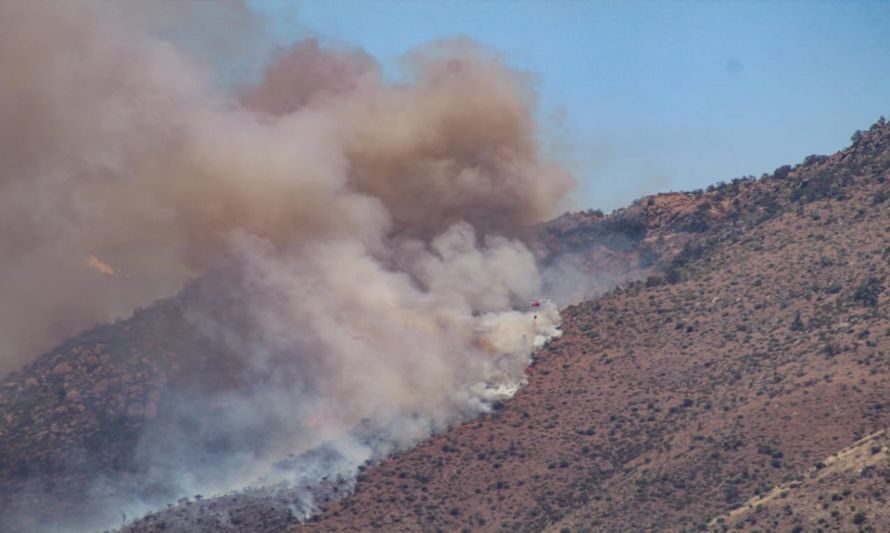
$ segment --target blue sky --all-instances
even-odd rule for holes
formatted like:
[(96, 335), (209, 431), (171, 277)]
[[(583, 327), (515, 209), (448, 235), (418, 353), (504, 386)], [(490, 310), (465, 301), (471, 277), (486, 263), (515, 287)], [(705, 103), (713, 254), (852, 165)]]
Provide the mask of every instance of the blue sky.
[(611, 210), (645, 194), (671, 190), (687, 190), (744, 175), (759, 175), (787, 163), (795, 164), (811, 153), (831, 153), (849, 144), (849, 136), (890, 111), (890, 2), (755, 2), (457, 1), (333, 0), (302, 2), (287, 0), (250, 0), (250, 5), (261, 14), (274, 41), (284, 44), (309, 36), (363, 48), (393, 73), (402, 54), (431, 40), (460, 36), (469, 37), (499, 51), (510, 65), (534, 74), (540, 103), (539, 113), (547, 145), (578, 177), (577, 207)]

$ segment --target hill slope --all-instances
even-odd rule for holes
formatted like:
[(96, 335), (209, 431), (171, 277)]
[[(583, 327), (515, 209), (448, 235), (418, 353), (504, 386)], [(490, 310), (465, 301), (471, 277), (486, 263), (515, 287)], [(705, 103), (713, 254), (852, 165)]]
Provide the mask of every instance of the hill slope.
[[(491, 531), (576, 530), (608, 531), (704, 529), (709, 520), (777, 484), (800, 478), (816, 462), (890, 422), (890, 322), (886, 284), (890, 270), (890, 209), (886, 203), (890, 165), (890, 129), (879, 123), (850, 149), (829, 158), (814, 157), (795, 169), (782, 169), (768, 179), (717, 188), (700, 196), (703, 229), (665, 269), (667, 274), (565, 310), (564, 336), (543, 351), (527, 385), (502, 410), (437, 437), (370, 470), (350, 498), (331, 505), (318, 521), (299, 529), (323, 531), (378, 530), (487, 530)], [(874, 524), (890, 517), (870, 517)]]
[[(813, 464), (889, 423), (890, 352), (887, 282), (890, 269), (890, 129), (883, 122), (861, 135), (852, 147), (830, 157), (811, 157), (797, 168), (784, 167), (763, 180), (742, 179), (701, 192), (655, 195), (608, 216), (589, 211), (559, 218), (543, 229), (541, 256), (568, 257), (597, 279), (572, 279), (591, 300), (564, 309), (564, 336), (538, 353), (526, 387), (499, 409), (366, 469), (350, 497), (335, 501), (349, 485), (320, 487), (314, 494), (327, 510), (300, 530), (581, 530), (698, 529), (774, 485), (802, 478)], [(59, 517), (94, 513), (82, 488), (105, 478), (141, 485), (147, 478), (137, 459), (144, 427), (164, 421), (183, 391), (213, 392), (238, 387), (238, 359), (199, 333), (185, 318), (194, 302), (225, 310), (234, 302), (211, 300), (210, 281), (197, 282), (177, 298), (156, 304), (124, 322), (92, 330), (45, 355), (0, 384), (0, 505), (7, 510), (0, 529), (27, 529), (41, 526), (48, 494), (53, 495)], [(130, 524), (129, 530), (228, 530), (277, 531), (295, 519), (304, 488), (281, 487), (183, 503)], [(171, 490), (162, 483), (146, 487), (162, 499)], [(600, 293), (628, 280), (628, 286), (598, 297)]]
[(872, 531), (886, 523), (887, 486), (890, 481), (890, 453), (887, 446), (888, 439), (887, 430), (882, 430), (867, 437), (816, 464), (803, 479), (776, 486), (770, 491), (746, 502), (744, 506), (711, 521), (709, 526), (712, 530), (741, 529), (758, 526), (778, 530), (830, 530), (859, 529)]

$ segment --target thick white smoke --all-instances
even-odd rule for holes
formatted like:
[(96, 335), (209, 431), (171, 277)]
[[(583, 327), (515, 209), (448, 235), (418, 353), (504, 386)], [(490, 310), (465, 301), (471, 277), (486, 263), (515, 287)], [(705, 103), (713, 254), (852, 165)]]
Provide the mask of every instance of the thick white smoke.
[[(192, 494), (235, 489), (246, 482), (288, 481), (292, 471), (279, 472), (278, 460), (325, 444), (341, 447), (347, 442), (351, 455), (342, 459), (354, 469), (369, 459), (409, 445), (510, 397), (522, 385), (533, 351), (560, 334), (558, 309), (550, 300), (530, 308), (531, 292), (538, 288), (533, 257), (519, 242), (501, 238), (478, 244), (471, 226), (457, 223), (427, 245), (417, 241), (400, 242), (386, 257), (399, 256), (400, 270), (389, 269), (361, 244), (349, 239), (303, 243), (280, 250), (253, 236), (239, 235), (232, 242), (239, 274), (224, 277), (241, 309), (226, 318), (198, 304), (189, 309), (189, 319), (208, 336), (224, 338), (233, 351), (249, 356), (249, 368), (241, 387), (214, 400), (225, 403), (221, 433), (244, 431), (263, 434), (262, 445), (237, 450), (250, 455), (223, 468), (212, 462), (207, 472), (192, 471), (207, 481), (193, 479), (184, 484)], [(167, 456), (169, 449), (154, 442), (144, 450), (150, 463), (158, 462), (157, 449)], [(197, 465), (196, 455), (185, 451), (175, 462)], [(199, 408), (196, 416), (207, 422), (207, 411)], [(187, 449), (200, 449), (200, 443), (191, 442)], [(158, 432), (169, 438), (169, 426)], [(512, 311), (514, 304), (529, 310)]]
[[(157, 34), (181, 3), (37, 2), (0, 3), (0, 306), (0, 372), (13, 369), (81, 329), (174, 293), (186, 281), (225, 261), (237, 266), (227, 282), (239, 301), (237, 327), (201, 306), (191, 310), (192, 323), (240, 353), (248, 370), (215, 416), (194, 398), (184, 398), (181, 413), (225, 425), (224, 433), (262, 433), (261, 445), (248, 441), (208, 471), (175, 452), (189, 447), (167, 430), (147, 436), (140, 455), (158, 476), (178, 471), (185, 491), (229, 490), (241, 483), (276, 479), (276, 461), (332, 441), (345, 450), (359, 426), (368, 427), (377, 445), (356, 444), (355, 463), (414, 442), (510, 395), (521, 383), (533, 349), (558, 334), (559, 317), (554, 304), (528, 309), (543, 287), (534, 258), (522, 240), (529, 227), (554, 215), (572, 186), (571, 178), (539, 152), (531, 81), (470, 41), (439, 42), (407, 54), (408, 82), (386, 83), (373, 59), (359, 51), (329, 50), (311, 40), (275, 52), (260, 82), (228, 90), (215, 85), (210, 67)], [(255, 25), (241, 5), (217, 2), (193, 2), (188, 20), (227, 21), (226, 33), (249, 43)], [(244, 28), (231, 28), (232, 18), (218, 13), (243, 13)]]

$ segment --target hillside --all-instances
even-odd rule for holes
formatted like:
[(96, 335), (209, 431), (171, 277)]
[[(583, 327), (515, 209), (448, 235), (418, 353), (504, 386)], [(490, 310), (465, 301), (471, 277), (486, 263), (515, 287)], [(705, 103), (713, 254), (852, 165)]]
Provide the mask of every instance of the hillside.
[[(813, 156), (796, 168), (784, 167), (762, 180), (742, 179), (698, 193), (660, 195), (644, 199), (606, 218), (589, 211), (552, 222), (545, 237), (567, 248), (606, 251), (588, 261), (611, 261), (648, 278), (563, 311), (565, 336), (544, 349), (529, 372), (529, 384), (500, 409), (367, 469), (351, 497), (331, 502), (323, 514), (297, 529), (326, 531), (383, 530), (693, 530), (706, 528), (712, 517), (742, 506), (750, 497), (803, 476), (814, 463), (887, 424), (888, 358), (890, 337), (885, 286), (890, 258), (887, 183), (890, 155), (890, 129), (880, 122), (848, 149), (831, 157)], [(195, 523), (213, 504), (194, 504), (188, 512), (174, 510), (147, 518), (130, 528), (136, 531)], [(268, 517), (261, 507), (244, 502), (237, 508), (241, 516)], [(609, 226), (623, 228), (621, 238), (603, 238)], [(880, 507), (869, 523), (881, 523)]]
[[(129, 320), (94, 328), (70, 340), (20, 370), (5, 377), (0, 389), (0, 506), (7, 511), (0, 517), (0, 531), (40, 530), (59, 519), (76, 523), (83, 517), (120, 516), (118, 509), (98, 510), (86, 505), (99, 492), (111, 493), (121, 487), (144, 484), (144, 473), (137, 468), (140, 439), (147, 425), (169, 422), (173, 405), (183, 391), (199, 391), (207, 396), (229, 387), (240, 371), (235, 360), (224, 347), (192, 328), (184, 316), (190, 308), (204, 300), (206, 282), (191, 285), (176, 299), (167, 300), (135, 313)], [(157, 483), (144, 488), (162, 495), (170, 488)], [(115, 480), (106, 486), (97, 482), (102, 479)]]
[(727, 515), (715, 518), (709, 525), (712, 530), (740, 529), (758, 527), (781, 530), (854, 529), (873, 529), (886, 523), (887, 486), (890, 481), (890, 455), (888, 451), (886, 430), (881, 430), (815, 464), (803, 478), (776, 486), (770, 491), (750, 500)]
[[(890, 129), (881, 123), (859, 138), (853, 147), (831, 157), (812, 157), (800, 167), (780, 169), (773, 177), (718, 187), (699, 196), (700, 231), (676, 260), (664, 264), (664, 274), (565, 310), (564, 336), (542, 352), (526, 386), (498, 412), (445, 433), (366, 472), (353, 496), (330, 506), (319, 520), (299, 530), (422, 530), (557, 531), (698, 530), (712, 519), (780, 483), (802, 478), (815, 463), (890, 423), (886, 402), (890, 385), (890, 327), (886, 282), (890, 268), (890, 211), (886, 202), (890, 164)], [(872, 506), (868, 524), (888, 523), (887, 507)], [(642, 209), (658, 202), (657, 197), (629, 209)], [(645, 239), (659, 241), (658, 229)]]
[[(779, 485), (803, 481), (814, 464), (890, 423), (890, 322), (887, 285), (890, 278), (890, 128), (882, 122), (859, 136), (851, 147), (830, 157), (817, 156), (758, 180), (742, 179), (693, 193), (670, 193), (644, 198), (610, 215), (588, 212), (563, 216), (542, 228), (539, 253), (547, 262), (571, 255), (593, 279), (584, 291), (591, 299), (562, 310), (564, 336), (539, 352), (523, 389), (492, 412), (365, 469), (351, 496), (336, 500), (350, 485), (313, 488), (326, 511), (300, 526), (294, 513), (306, 491), (287, 487), (187, 501), (128, 525), (131, 531), (279, 531), (286, 523), (307, 531), (483, 530), (487, 531), (703, 529), (712, 521)], [(141, 487), (147, 478), (137, 460), (141, 433), (148, 424), (174, 423), (171, 406), (186, 392), (212, 397), (217, 390), (237, 389), (241, 371), (236, 358), (189, 325), (188, 309), (197, 305), (228, 312), (234, 304), (210, 289), (218, 277), (193, 283), (181, 295), (136, 313), (131, 319), (85, 332), (3, 380), (0, 391), (0, 506), (9, 511), (0, 522), (2, 530), (40, 529), (43, 520), (96, 513), (82, 488), (104, 478)], [(887, 506), (870, 505), (863, 529), (881, 522)], [(162, 498), (170, 489), (161, 483), (144, 487)], [(46, 512), (47, 494), (60, 505)]]

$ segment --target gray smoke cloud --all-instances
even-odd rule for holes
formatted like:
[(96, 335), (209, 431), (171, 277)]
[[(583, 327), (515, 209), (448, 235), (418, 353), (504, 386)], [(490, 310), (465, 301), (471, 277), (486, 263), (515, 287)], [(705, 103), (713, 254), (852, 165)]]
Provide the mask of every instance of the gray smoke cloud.
[[(206, 57), (236, 49), (222, 34), (251, 46), (259, 26), (239, 3), (203, 2), (126, 3), (33, 1), (0, 3), (0, 269), (0, 372), (9, 371), (91, 324), (128, 315), (136, 307), (175, 293), (187, 281), (224, 262), (237, 266), (218, 290), (231, 291), (238, 305), (236, 324), (199, 305), (189, 311), (194, 328), (221, 340), (243, 359), (245, 374), (233, 390), (214, 398), (181, 397), (175, 417), (192, 418), (234, 441), (219, 460), (207, 461), (208, 448), (162, 424), (148, 429), (138, 454), (151, 475), (177, 486), (180, 494), (234, 490), (249, 484), (294, 483), (294, 476), (317, 476), (317, 467), (283, 468), (282, 458), (300, 456), (323, 445), (335, 447), (342, 460), (335, 468), (351, 474), (368, 459), (411, 444), (510, 396), (522, 382), (533, 350), (558, 334), (559, 314), (553, 303), (527, 309), (545, 285), (524, 239), (531, 227), (559, 212), (573, 183), (571, 177), (541, 153), (534, 115), (535, 98), (531, 80), (473, 42), (461, 40), (434, 43), (406, 54), (407, 81), (386, 82), (374, 60), (362, 51), (330, 49), (310, 40), (274, 52), (258, 84), (218, 84)], [(208, 31), (201, 47), (156, 37), (185, 15), (187, 20), (224, 21), (223, 32)]]

